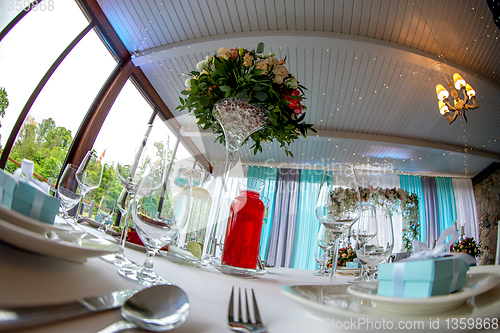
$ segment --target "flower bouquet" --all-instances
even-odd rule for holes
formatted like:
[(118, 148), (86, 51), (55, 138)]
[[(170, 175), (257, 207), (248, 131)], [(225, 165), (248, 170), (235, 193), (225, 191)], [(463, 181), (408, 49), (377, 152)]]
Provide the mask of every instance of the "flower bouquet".
[(292, 152), (288, 149), (288, 145), (301, 136), (306, 137), (308, 131), (316, 132), (311, 125), (303, 122), (306, 108), (302, 103), (305, 89), (285, 67), (286, 60), (276, 58), (272, 52), (268, 55), (263, 54), (264, 45), (261, 41), (255, 50), (249, 50), (242, 48), (229, 49), (221, 47), (216, 55), (208, 56), (197, 64), (198, 71), (191, 71), (185, 83), (186, 89), (181, 92), (186, 98), (180, 97), (180, 104), (176, 109), (181, 111), (186, 109), (197, 118), (197, 124), (204, 130), (211, 129), (217, 136), (216, 140), (223, 144), (226, 143), (223, 129), (215, 114), (214, 109), (223, 100), (242, 100), (246, 103), (260, 107), (267, 113), (267, 124), (256, 130), (251, 136), (254, 142), (252, 146), (254, 154), (262, 150), (261, 142), (277, 140), (287, 155), (293, 156)]
[[(354, 261), (357, 257), (356, 253), (352, 248), (351, 246), (347, 246), (339, 249), (338, 253), (337, 266), (340, 267), (346, 267), (346, 263)], [(331, 268), (332, 266), (333, 257), (330, 257), (328, 267)]]
[(478, 257), (481, 253), (480, 247), (478, 245), (472, 237), (466, 237), (459, 240), (450, 247), (450, 251), (452, 252), (459, 253), (466, 253), (474, 257)]

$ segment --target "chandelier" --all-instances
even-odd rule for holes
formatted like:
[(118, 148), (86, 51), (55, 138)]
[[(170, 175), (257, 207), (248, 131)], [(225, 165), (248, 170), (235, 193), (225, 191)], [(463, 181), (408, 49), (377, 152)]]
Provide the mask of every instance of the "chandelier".
[[(444, 115), (450, 124), (456, 119), (459, 114), (462, 115), (463, 119), (467, 122), (466, 114), (465, 113), (467, 109), (473, 109), (479, 107), (474, 90), (457, 72), (453, 76), (454, 85), (448, 81), (448, 85), (451, 90), (451, 94), (454, 99), (454, 106), (451, 105), (449, 101), (449, 92), (440, 83), (436, 87), (436, 91), (438, 99), (438, 106), (441, 114)], [(460, 100), (457, 90), (462, 90), (464, 98)], [(450, 112), (454, 111), (454, 115), (450, 117)], [(468, 104), (469, 100), (471, 100), (473, 104)]]

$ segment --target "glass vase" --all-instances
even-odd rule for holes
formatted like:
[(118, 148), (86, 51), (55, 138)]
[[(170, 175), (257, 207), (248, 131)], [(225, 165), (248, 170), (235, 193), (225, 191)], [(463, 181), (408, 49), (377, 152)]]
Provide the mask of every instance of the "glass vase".
[(240, 180), (240, 189), (239, 194), (231, 203), (229, 216), (227, 224), (221, 263), (221, 271), (227, 274), (248, 277), (255, 276), (256, 272), (260, 247), (261, 234), (264, 216), (265, 206), (260, 198), (260, 194), (265, 185), (262, 180), (254, 178)]
[(219, 267), (222, 253), (223, 242), (230, 210), (231, 203), (234, 198), (234, 194), (228, 185), (228, 181), (230, 172), (237, 173), (236, 165), (241, 165), (240, 158), (240, 151), (242, 146), (245, 142), (253, 133), (262, 129), (266, 126), (268, 115), (267, 110), (256, 104), (249, 103), (248, 100), (226, 98), (219, 101), (214, 105), (213, 112), (214, 116), (220, 125), (224, 134), (226, 153), (226, 161), (224, 171), (222, 178), (222, 190), (218, 193), (220, 197), (214, 199), (215, 219), (208, 225), (211, 234), (207, 248), (210, 253), (212, 265)]

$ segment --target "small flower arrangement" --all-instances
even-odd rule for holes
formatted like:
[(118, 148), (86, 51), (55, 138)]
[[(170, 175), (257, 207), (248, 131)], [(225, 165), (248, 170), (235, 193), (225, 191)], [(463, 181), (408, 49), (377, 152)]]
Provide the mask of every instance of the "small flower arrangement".
[[(346, 263), (354, 261), (357, 257), (356, 252), (352, 249), (351, 245), (346, 247), (340, 248), (338, 252), (337, 266), (340, 267), (346, 267)], [(330, 269), (332, 265), (333, 258), (330, 258), (328, 266)]]
[(258, 104), (268, 111), (268, 125), (260, 131), (253, 133), (251, 137), (255, 143), (252, 147), (254, 154), (262, 150), (261, 142), (277, 140), (284, 148), (286, 154), (293, 157), (293, 153), (286, 147), (301, 136), (306, 137), (308, 131), (316, 132), (312, 125), (303, 122), (306, 108), (303, 104), (305, 87), (299, 84), (296, 78), (285, 67), (286, 60), (276, 58), (272, 52), (268, 55), (263, 55), (264, 45), (261, 41), (255, 50), (249, 50), (242, 48), (229, 49), (222, 47), (218, 50), (218, 54), (208, 56), (197, 64), (198, 71), (191, 71), (185, 83), (186, 89), (181, 92), (186, 98), (180, 97), (180, 104), (176, 109), (181, 111), (186, 109), (197, 118), (197, 124), (204, 130), (211, 129), (217, 136), (216, 140), (224, 145), (225, 141), (223, 130), (213, 114), (213, 107), (220, 100), (225, 98), (240, 99), (246, 99), (250, 103)]
[(476, 257), (480, 256), (481, 252), (480, 248), (473, 238), (471, 237), (465, 237), (458, 241), (450, 247), (450, 251), (452, 252), (459, 253), (466, 253), (474, 257)]

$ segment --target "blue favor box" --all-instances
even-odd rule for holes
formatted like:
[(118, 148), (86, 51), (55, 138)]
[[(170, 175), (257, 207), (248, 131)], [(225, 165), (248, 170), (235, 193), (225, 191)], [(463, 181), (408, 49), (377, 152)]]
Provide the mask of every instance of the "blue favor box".
[(52, 224), (54, 223), (55, 217), (59, 210), (60, 203), (59, 199), (48, 195), (40, 190), (28, 184), (25, 180), (21, 178), (14, 191), (11, 209), (30, 217), (45, 223)]
[(349, 268), (355, 269), (356, 268), (360, 268), (359, 262), (346, 262), (346, 266), (344, 267)]
[[(386, 263), (378, 265), (378, 295), (394, 297), (417, 298), (426, 298), (432, 296), (448, 294), (459, 290), (465, 285), (466, 273), (469, 268), (469, 264), (464, 260), (458, 257), (448, 256), (422, 260), (403, 261), (394, 263)], [(455, 287), (451, 287), (455, 281)]]
[(0, 203), (10, 209), (12, 206), (13, 196), (16, 185), (16, 181), (12, 175), (5, 171), (0, 169)]

